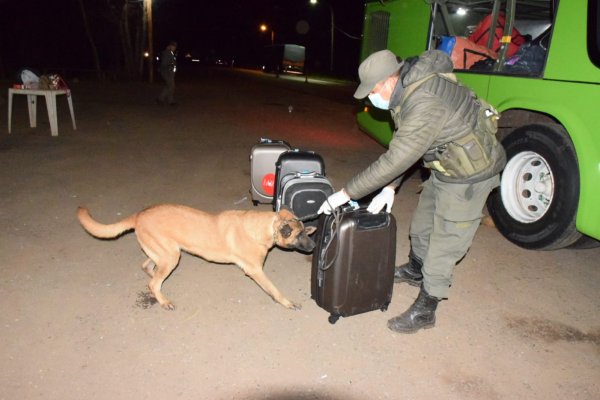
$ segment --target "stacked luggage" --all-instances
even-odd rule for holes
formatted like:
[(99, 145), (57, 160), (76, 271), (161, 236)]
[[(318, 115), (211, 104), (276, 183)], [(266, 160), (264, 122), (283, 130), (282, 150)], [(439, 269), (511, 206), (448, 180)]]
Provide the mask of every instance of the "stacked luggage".
[(492, 14), (487, 15), (475, 28), (473, 32), (469, 37), (451, 36), (442, 36), (438, 49), (447, 53), (451, 57), (455, 69), (470, 69), (477, 64), (476, 69), (483, 63), (491, 63), (492, 66), (498, 58), (501, 46), (503, 40), (509, 40), (505, 55), (507, 59), (514, 55), (522, 45), (526, 43), (526, 38), (513, 26), (511, 36), (504, 36), (505, 24), (505, 16), (503, 12), (500, 12), (497, 17), (495, 27), (492, 29), (493, 18)]
[(333, 187), (325, 175), (325, 166), (322, 157), (315, 152), (293, 149), (285, 142), (263, 139), (251, 150), (251, 192), (253, 203), (272, 203), (274, 211), (279, 211), (283, 207), (287, 207), (308, 226), (317, 226), (317, 212), (320, 206), (333, 192)]
[(305, 226), (317, 226), (317, 212), (322, 203), (334, 192), (333, 187), (325, 175), (325, 166), (321, 156), (311, 151), (292, 150), (281, 154), (276, 164), (276, 196), (274, 200), (274, 208), (277, 212), (283, 207), (289, 207), (299, 219), (304, 219)]
[(271, 204), (275, 212), (286, 206), (307, 226), (317, 226), (316, 243), (312, 261), (311, 286), (311, 296), (319, 306), (330, 313), (329, 322), (333, 324), (340, 318), (375, 310), (386, 310), (391, 300), (394, 278), (396, 223), (393, 215), (385, 212), (372, 214), (364, 208), (350, 207), (335, 210), (331, 215), (317, 215), (320, 205), (335, 191), (325, 174), (325, 165), (321, 156), (312, 151), (293, 149), (286, 142), (266, 139), (262, 140), (251, 149), (251, 192), (253, 204)]

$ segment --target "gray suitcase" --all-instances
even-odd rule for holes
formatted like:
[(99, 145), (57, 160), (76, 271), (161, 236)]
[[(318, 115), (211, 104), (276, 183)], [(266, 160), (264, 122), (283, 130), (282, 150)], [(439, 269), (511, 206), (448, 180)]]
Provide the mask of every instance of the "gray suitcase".
[(267, 139), (261, 139), (260, 142), (252, 147), (250, 156), (251, 172), (251, 189), (250, 189), (252, 201), (255, 206), (259, 203), (273, 203), (275, 188), (275, 183), (276, 163), (280, 155), (290, 149), (290, 145), (284, 141)]
[(323, 203), (334, 191), (333, 187), (327, 178), (320, 174), (313, 172), (308, 173), (296, 172), (284, 176), (281, 180), (282, 187), (276, 198), (275, 207), (275, 211), (279, 211), (284, 206), (290, 208), (296, 217), (303, 220), (305, 226), (316, 226), (318, 222), (318, 218), (317, 211)]

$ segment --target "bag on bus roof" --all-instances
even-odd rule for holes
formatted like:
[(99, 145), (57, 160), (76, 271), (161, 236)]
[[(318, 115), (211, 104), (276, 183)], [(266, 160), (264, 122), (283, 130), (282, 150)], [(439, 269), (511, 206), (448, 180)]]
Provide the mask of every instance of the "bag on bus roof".
[(454, 36), (444, 36), (438, 48), (450, 55), (455, 69), (469, 69), (472, 65), (481, 60), (490, 59), (494, 60), (497, 59), (497, 54), (485, 46), (479, 45), (464, 37)]
[[(467, 38), (478, 45), (487, 46), (489, 36), (491, 29), (492, 15), (488, 14), (476, 27), (472, 34)], [(493, 51), (498, 52), (501, 46), (501, 40), (504, 34), (505, 20), (505, 14), (500, 11), (494, 31), (494, 39), (491, 47)], [(510, 57), (516, 53), (521, 45), (526, 42), (526, 40), (515, 27), (512, 28), (511, 41), (506, 53), (506, 57)]]

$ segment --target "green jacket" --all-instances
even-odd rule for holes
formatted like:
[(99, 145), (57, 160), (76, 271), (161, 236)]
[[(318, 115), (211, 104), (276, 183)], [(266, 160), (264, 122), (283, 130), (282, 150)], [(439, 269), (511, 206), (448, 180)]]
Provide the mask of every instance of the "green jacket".
[(168, 48), (167, 48), (162, 51), (161, 56), (160, 70), (161, 74), (171, 74), (175, 72), (176, 64), (176, 57), (174, 53)]
[[(479, 106), (472, 91), (461, 84), (440, 76), (435, 76), (425, 81), (403, 100), (402, 96), (406, 87), (432, 74), (449, 73), (453, 70), (452, 61), (446, 53), (436, 50), (431, 50), (423, 53), (416, 59), (406, 61), (402, 69), (401, 74), (390, 100), (390, 111), (395, 124), (395, 131), (387, 151), (363, 171), (354, 176), (344, 188), (352, 199), (359, 199), (399, 178), (415, 163), (427, 153), (432, 153), (440, 146), (470, 133), (476, 124)], [(487, 170), (466, 179), (458, 180), (445, 176), (437, 171), (432, 171), (440, 180), (448, 182), (467, 183), (485, 180), (499, 173), (507, 162), (503, 147), (499, 144), (491, 153), (492, 164)]]

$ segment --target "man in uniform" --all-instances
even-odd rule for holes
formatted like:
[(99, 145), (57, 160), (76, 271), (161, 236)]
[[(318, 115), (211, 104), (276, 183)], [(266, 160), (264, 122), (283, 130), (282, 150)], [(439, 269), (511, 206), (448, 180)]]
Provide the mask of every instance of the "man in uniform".
[(499, 174), (506, 162), (505, 151), (495, 137), (497, 114), (496, 110), (455, 79), (451, 59), (447, 54), (437, 50), (426, 51), (418, 57), (402, 60), (387, 49), (375, 53), (366, 58), (359, 67), (360, 84), (354, 95), (357, 100), (368, 96), (374, 107), (389, 109), (395, 124), (395, 130), (387, 151), (368, 167), (356, 175), (339, 191), (333, 194), (324, 202), (319, 211), (327, 213), (353, 199), (359, 199), (383, 187), (380, 193), (373, 199), (367, 210), (376, 213), (385, 208), (390, 212), (396, 190), (405, 171), (421, 158), (432, 171), (430, 178), (425, 182), (410, 227), (411, 250), (408, 263), (396, 268), (394, 280), (421, 287), (419, 295), (410, 308), (400, 315), (388, 321), (388, 328), (401, 333), (410, 333), (435, 326), (435, 312), (439, 301), (448, 298), (455, 264), (465, 255), (471, 244), (481, 219), (483, 206), (491, 190), (499, 184)]
[(160, 72), (165, 84), (163, 89), (157, 100), (159, 104), (164, 105), (166, 104), (171, 105), (175, 105), (174, 98), (175, 83), (174, 79), (176, 70), (176, 59), (175, 52), (178, 44), (172, 40), (161, 53), (161, 57)]

